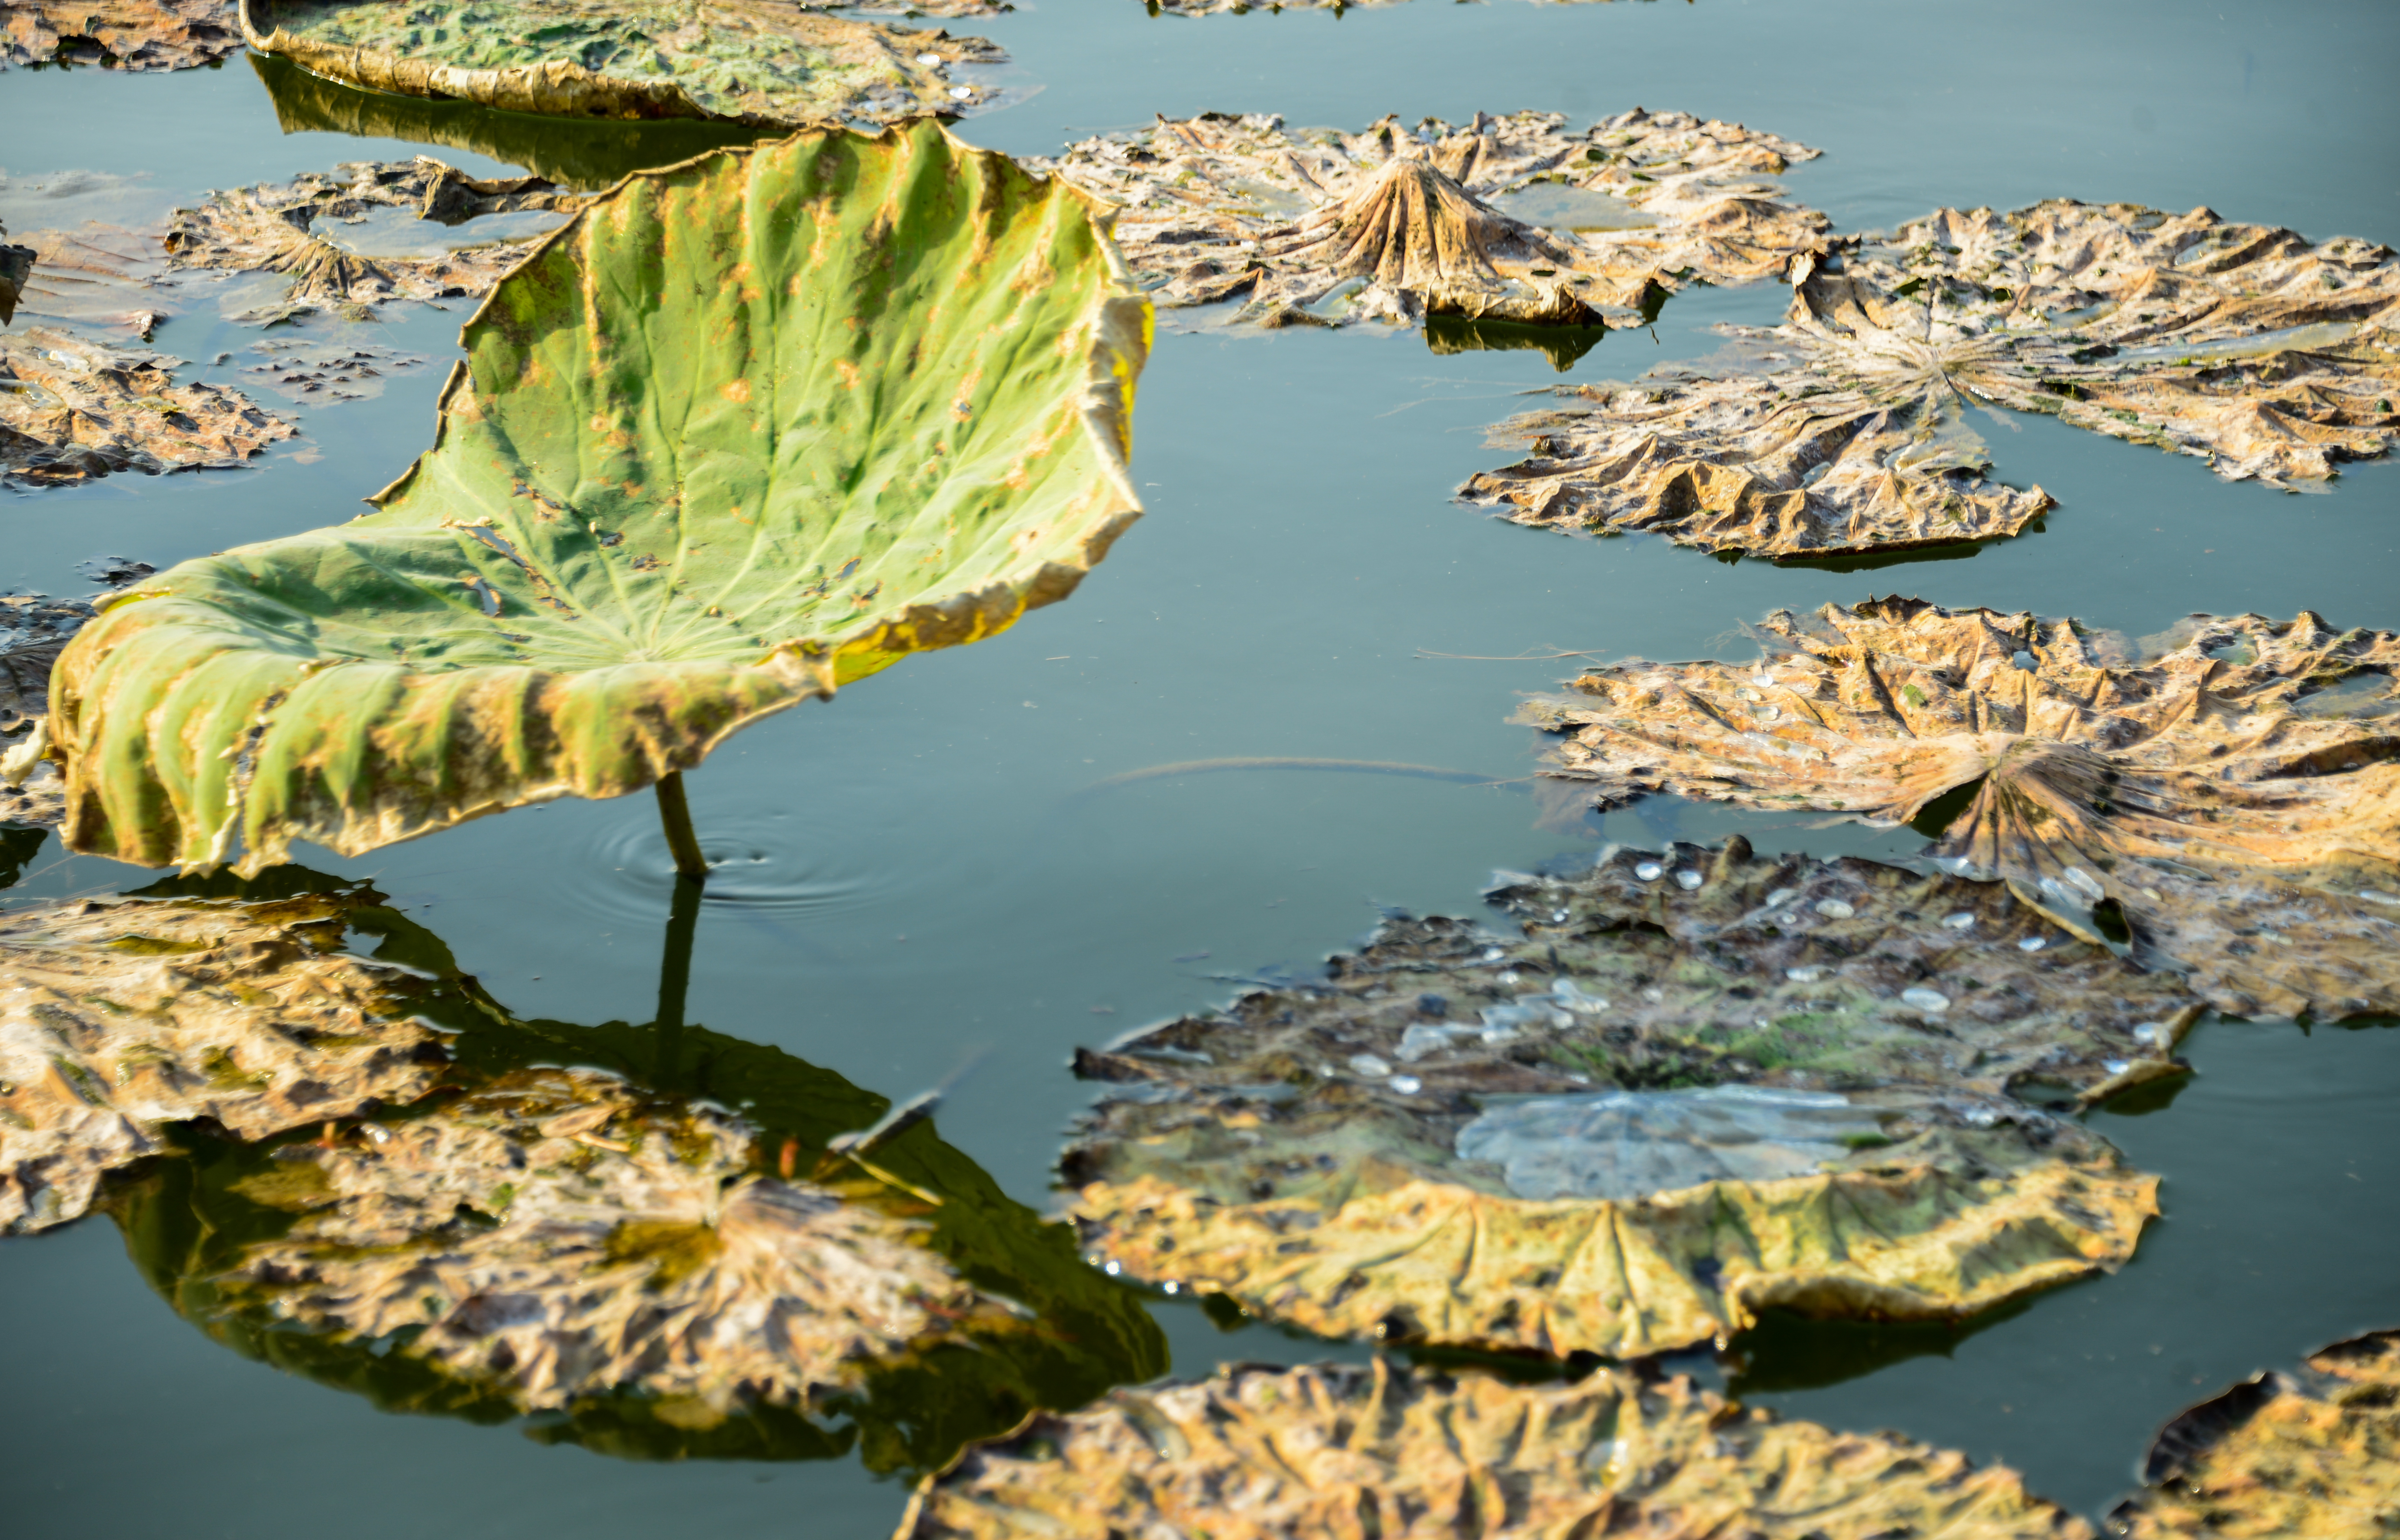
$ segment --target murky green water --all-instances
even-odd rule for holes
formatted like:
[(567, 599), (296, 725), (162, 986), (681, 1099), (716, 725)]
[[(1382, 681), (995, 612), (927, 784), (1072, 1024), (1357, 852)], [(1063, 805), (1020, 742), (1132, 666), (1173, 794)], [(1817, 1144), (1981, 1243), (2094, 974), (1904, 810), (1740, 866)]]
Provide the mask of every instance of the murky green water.
[[(703, 841), (733, 863), (710, 887), (693, 958), (689, 1018), (811, 1061), (893, 1099), (949, 1081), (939, 1132), (1022, 1200), (1043, 1205), (1059, 1127), (1087, 1095), (1064, 1070), (1071, 1048), (1224, 998), (1262, 969), (1306, 966), (1374, 923), (1377, 905), (1471, 913), (1486, 874), (1624, 842), (1747, 833), (1759, 846), (1905, 854), (1917, 840), (1661, 802), (1546, 830), (1523, 785), (1306, 770), (1209, 770), (1098, 784), (1157, 765), (1248, 756), (1395, 760), (1517, 781), (1532, 769), (1533, 735), (1505, 718), (1573, 662), (1527, 653), (1708, 655), (1757, 614), (1898, 588), (1945, 603), (2068, 613), (2139, 635), (2192, 610), (2319, 611), (2337, 624), (2400, 625), (2400, 468), (2356, 467), (2325, 497), (2218, 484), (2196, 465), (2033, 418), (1985, 425), (2003, 477), (2059, 499), (2041, 532), (1961, 558), (1848, 573), (1723, 564), (1652, 540), (1573, 541), (1500, 525), (1449, 504), (1449, 488), (1495, 459), (1480, 431), (1557, 375), (1538, 351), (1433, 352), (1414, 334), (1221, 334), (1170, 312), (1141, 390), (1135, 469), (1152, 511), (1076, 596), (990, 643), (929, 657), (747, 732), (689, 783)], [(1588, 118), (1639, 103), (1739, 119), (1824, 148), (1790, 184), (1845, 229), (1888, 224), (1936, 205), (2119, 198), (2400, 242), (2400, 102), (2388, 89), (2400, 17), (2378, 5), (2014, 6), (1818, 0), (1571, 6), (1413, 4), (1384, 9), (1154, 20), (1136, 0), (1048, 0), (986, 24), (1034, 96), (962, 131), (1016, 154), (1164, 113), (1272, 110), (1299, 124), (1545, 107)], [(2093, 1118), (2137, 1166), (2164, 1174), (2166, 1213), (2121, 1275), (2058, 1291), (1964, 1331), (1771, 1325), (1715, 1368), (1750, 1397), (1840, 1426), (1889, 1427), (2020, 1466), (2037, 1489), (2089, 1512), (2123, 1489), (2156, 1424), (2218, 1384), (2356, 1329), (2400, 1323), (2400, 1037), (2388, 1029), (2216, 1022), (2189, 1045), (2201, 1075), (2165, 1108)], [(457, 1420), (398, 1414), (235, 1356), (172, 1315), (98, 1220), (0, 1247), (0, 1419), (16, 1470), (10, 1526), (27, 1534), (471, 1535), (888, 1532), (906, 1490), (848, 1460), (792, 1464), (623, 1462)], [(373, 879), (517, 1013), (581, 1023), (652, 1016), (672, 873), (648, 798), (530, 810), (320, 870)], [(479, 171), (513, 160), (602, 181), (640, 141), (313, 98), (307, 118), (423, 139), (283, 131), (262, 75), (239, 59), (218, 70), (145, 78), (51, 71), (0, 75), (0, 219), (20, 232), (55, 222), (12, 189), (68, 169), (142, 176), (108, 217), (188, 201), (203, 189), (427, 148)], [(340, 519), (422, 448), (459, 312), (394, 312), (373, 336), (424, 359), (371, 400), (302, 411), (308, 437), (247, 474), (141, 479), (1, 500), (0, 583), (76, 593), (75, 563), (103, 553), (171, 561)], [(1606, 378), (1713, 349), (1712, 322), (1773, 320), (1785, 296), (1772, 286), (1680, 297), (1651, 333), (1612, 334), (1566, 377)], [(1221, 1334), (1196, 1305), (1158, 1303), (1178, 1370), (1332, 1351), (1260, 1329)], [(50, 846), (13, 892), (39, 897), (139, 886), (148, 876)], [(157, 341), (236, 381), (257, 334), (187, 314)]]

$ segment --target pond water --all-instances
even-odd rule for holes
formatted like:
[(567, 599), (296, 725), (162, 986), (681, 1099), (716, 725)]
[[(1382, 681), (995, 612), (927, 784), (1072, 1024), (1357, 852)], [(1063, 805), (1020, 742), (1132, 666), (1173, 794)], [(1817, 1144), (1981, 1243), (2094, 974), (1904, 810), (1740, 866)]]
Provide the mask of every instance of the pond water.
[[(1535, 736), (1507, 717), (1584, 655), (1712, 656), (1762, 613), (1897, 589), (1950, 605), (2033, 609), (2145, 635), (2196, 609), (2400, 626), (2400, 467), (2356, 466), (2319, 497), (2216, 482), (2196, 464), (2031, 417), (1982, 421), (2004, 478), (2058, 498), (2039, 531), (1955, 558), (1844, 571), (1720, 563), (1653, 539), (1574, 540), (1499, 524), (1449, 501), (1523, 392), (1714, 351), (1713, 323), (1774, 321), (1788, 295), (1768, 286), (1692, 293), (1573, 358), (1352, 330), (1240, 334), (1168, 311), (1140, 391), (1134, 467), (1150, 511), (1076, 595), (988, 643), (910, 661), (867, 685), (753, 728), (689, 779), (702, 843), (720, 860), (693, 938), (685, 1018), (801, 1057), (894, 1100), (940, 1085), (939, 1133), (1021, 1201), (1045, 1207), (1061, 1126), (1090, 1095), (1066, 1070), (1073, 1048), (1230, 998), (1247, 977), (1311, 966), (1393, 907), (1473, 914), (1488, 873), (1675, 838), (1906, 857), (1919, 838), (1657, 799), (1559, 829), (1527, 794)], [(1002, 43), (1016, 106), (962, 124), (965, 138), (1020, 155), (1166, 113), (1275, 111), (1297, 126), (1548, 108), (1585, 120), (1638, 104), (1736, 119), (1823, 149), (1787, 183), (1844, 229), (1881, 227), (1936, 206), (2118, 199), (2400, 243), (2400, 100), (2389, 89), (2400, 14), (2374, 3), (1987, 5), (1902, 0), (1450, 5), (1153, 18), (1138, 0), (1048, 0), (952, 29)], [(2207, 1022), (2186, 1048), (2200, 1072), (2168, 1105), (2091, 1114), (2137, 1167), (2163, 1174), (2165, 1212), (2123, 1274), (2044, 1295), (1961, 1329), (1835, 1327), (1780, 1319), (1690, 1368), (1792, 1415), (1913, 1435), (2019, 1467), (2034, 1488), (2088, 1514), (2120, 1493), (2159, 1423), (2228, 1381), (2360, 1329), (2400, 1324), (2400, 1038), (2389, 1027)], [(98, 1218), (0, 1248), (0, 1424), (19, 1474), (9, 1509), (22, 1533), (617, 1536), (773, 1526), (832, 1535), (888, 1533), (907, 1486), (856, 1461), (636, 1463), (542, 1442), (525, 1428), (400, 1414), (231, 1353), (172, 1315)], [(39, 228), (36, 184), (75, 170), (132, 180), (73, 184), (117, 220), (194, 200), (204, 189), (426, 151), (480, 174), (520, 165), (587, 183), (703, 146), (717, 130), (576, 130), (350, 100), (242, 61), (154, 77), (53, 69), (0, 75), (0, 222)], [(353, 861), (310, 852), (317, 870), (371, 880), (519, 1015), (588, 1024), (654, 1016), (673, 878), (651, 801), (531, 809)], [(413, 307), (358, 332), (421, 362), (381, 372), (370, 398), (299, 409), (306, 435), (243, 473), (104, 482), (1, 500), (0, 586), (88, 593), (75, 564), (107, 554), (170, 563), (344, 518), (423, 447), (462, 309)], [(1359, 1356), (1160, 1298), (1150, 1304), (1182, 1373), (1227, 1360)], [(50, 844), (10, 891), (24, 899), (124, 891), (154, 877)], [(157, 334), (202, 377), (243, 384), (255, 332), (192, 312)], [(1411, 770), (1215, 762), (1370, 760)]]

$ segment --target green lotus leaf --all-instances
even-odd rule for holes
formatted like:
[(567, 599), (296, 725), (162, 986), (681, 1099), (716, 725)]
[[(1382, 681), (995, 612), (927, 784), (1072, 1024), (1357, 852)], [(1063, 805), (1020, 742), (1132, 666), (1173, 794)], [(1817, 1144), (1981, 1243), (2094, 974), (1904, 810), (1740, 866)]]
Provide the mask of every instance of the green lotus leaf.
[(466, 326), (431, 449), (352, 523), (184, 563), (117, 601), (76, 638), (53, 673), (49, 733), (67, 763), (66, 843), (131, 862), (258, 872), (304, 838), (351, 854), (531, 801), (627, 794), (693, 765), (738, 728), (922, 650), (978, 640), (1070, 593), (1140, 510), (1125, 473), (1134, 383), (1149, 347), (1150, 317), (1087, 198), (920, 120), (874, 137), (826, 129), (635, 175), (535, 249)]

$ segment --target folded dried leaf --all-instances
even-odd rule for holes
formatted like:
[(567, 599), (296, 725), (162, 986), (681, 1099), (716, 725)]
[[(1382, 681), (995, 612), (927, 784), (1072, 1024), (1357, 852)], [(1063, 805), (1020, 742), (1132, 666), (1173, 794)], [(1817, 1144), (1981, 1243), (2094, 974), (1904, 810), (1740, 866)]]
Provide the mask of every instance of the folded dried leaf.
[(2221, 1009), (2243, 1014), (2355, 1013), (2400, 1006), (2400, 635), (2364, 630), (2338, 633), (2307, 611), (2292, 621), (2195, 616), (2139, 651), (2075, 624), (1890, 598), (1804, 620), (1777, 611), (1753, 634), (1771, 655), (1760, 663), (1612, 664), (1578, 678), (1574, 696), (1533, 704), (1529, 718), (1561, 736), (1549, 773), (1594, 783), (1601, 806), (1657, 791), (1769, 808), (1834, 811), (1883, 827), (1915, 820), (1941, 836), (1931, 856), (1962, 877), (1998, 881), (2084, 937), (2128, 948), (2137, 962), (2182, 973), (2185, 986)]
[(1636, 109), (1572, 134), (1561, 114), (1480, 115), (1461, 129), (1429, 118), (1411, 131), (1389, 117), (1360, 134), (1285, 129), (1280, 116), (1205, 115), (1124, 138), (1086, 139), (1055, 161), (1031, 162), (1125, 208), (1115, 231), (1140, 279), (1162, 307), (1248, 297), (1245, 314), (1271, 325), (1452, 315), (1474, 319), (1581, 324), (1630, 316), (1689, 281), (1733, 282), (1782, 273), (1797, 254), (1824, 250), (1824, 216), (1784, 201), (1769, 177), (1819, 152), (1739, 126)]
[(852, 119), (887, 123), (927, 113), (963, 113), (994, 104), (998, 96), (986, 85), (952, 81), (944, 72), (954, 64), (1000, 62), (1006, 55), (987, 40), (850, 20), (798, 0), (240, 0), (241, 32), (252, 47), (337, 81), (405, 95), (458, 99), (508, 111), (624, 118), (719, 118), (768, 126), (795, 127)]
[(58, 485), (130, 470), (145, 473), (236, 467), (271, 443), (293, 436), (296, 429), (231, 389), (207, 384), (174, 384), (170, 373), (185, 361), (144, 348), (116, 346), (60, 329), (34, 326), (0, 338), (0, 485)]
[(2078, 426), (2204, 458), (2221, 477), (2285, 482), (2331, 476), (2339, 460), (2380, 456), (2400, 441), (2400, 264), (2389, 249), (2345, 237), (2312, 245), (2290, 231), (2225, 223), (2204, 208), (2178, 217), (2128, 205), (2093, 206), (2060, 199), (2005, 215), (1944, 210), (1883, 237), (1842, 238), (1835, 253), (1802, 264), (1789, 320), (1776, 329), (1723, 327), (1739, 344), (1712, 362), (1658, 371), (1638, 382), (1561, 388), (1578, 405), (1520, 416), (1496, 427), (1492, 442), (1530, 446), (1529, 459), (1468, 480), (1461, 495), (1528, 525), (1656, 531), (1703, 549), (1782, 558), (1969, 541), (2017, 533), (2052, 499), (1988, 481), (1991, 458), (1967, 413), (1994, 406), (2053, 413)]
[(248, 1138), (359, 1112), (382, 1101), (407, 1101), (430, 1088), (433, 1033), (411, 1016), (393, 971), (339, 953), (346, 904), (333, 897), (261, 903), (142, 902), (16, 910), (0, 920), (0, 978), (9, 1003), (0, 1013), (0, 1232), (40, 1230), (81, 1216), (104, 1172), (159, 1151), (161, 1124), (208, 1118)]
[(1459, 920), (1394, 920), (1364, 952), (1333, 958), (1324, 985), (1250, 993), (1223, 1016), (1180, 1019), (1076, 1061), (1079, 1074), (1120, 1084), (1091, 1111), (1062, 1163), (1087, 1247), (1111, 1267), (1146, 1280), (1226, 1293), (1248, 1307), (1321, 1332), (1630, 1356), (1741, 1330), (1767, 1304), (1882, 1316), (1960, 1316), (2028, 1290), (2122, 1263), (2153, 1206), (2155, 1179), (2122, 1168), (2105, 1141), (2009, 1094), (2071, 1104), (2181, 1071), (2168, 1051), (2197, 1013), (2181, 991), (2056, 930), (1998, 888), (1854, 861), (1754, 860), (1738, 840), (1721, 853), (1677, 846), (1663, 858), (1616, 852), (1586, 878), (1511, 879), (1494, 897), (1527, 921), (1522, 939), (1501, 939)]
[(195, 67), (221, 60), (242, 47), (229, 0), (13, 0), (0, 15), (0, 67), (58, 62), (103, 63), (131, 71), (170, 70)]
[(2145, 1462), (2146, 1490), (2109, 1514), (2108, 1532), (2135, 1540), (2207, 1536), (2215, 1540), (2314, 1540), (2388, 1533), (2400, 1525), (2400, 1331), (2380, 1331), (2330, 1346), (2311, 1356), (2298, 1373), (2264, 1372), (2183, 1413), (2162, 1430)]
[(174, 268), (289, 273), (293, 280), (280, 314), (398, 300), (483, 295), (570, 212), (593, 201), (533, 176), (493, 180), (472, 178), (436, 159), (420, 156), (411, 162), (347, 162), (332, 173), (307, 173), (289, 182), (215, 193), (200, 207), (177, 211), (162, 240)]
[(1629, 1371), (1604, 1368), (1572, 1384), (1512, 1385), (1481, 1374), (1452, 1376), (1395, 1370), (1381, 1357), (1367, 1367), (1229, 1367), (1207, 1381), (1115, 1391), (1087, 1411), (1036, 1416), (1012, 1437), (974, 1447), (956, 1468), (925, 1481), (911, 1503), (895, 1540), (1007, 1540), (1035, 1536), (1207, 1534), (1214, 1540), (1274, 1540), (1313, 1534), (1409, 1537), (1739, 1533), (1766, 1540), (1860, 1540), (1907, 1533), (2091, 1540), (2089, 1525), (2027, 1492), (2016, 1473), (1887, 1434), (1855, 1435), (1740, 1410), (1682, 1377), (1646, 1383)]

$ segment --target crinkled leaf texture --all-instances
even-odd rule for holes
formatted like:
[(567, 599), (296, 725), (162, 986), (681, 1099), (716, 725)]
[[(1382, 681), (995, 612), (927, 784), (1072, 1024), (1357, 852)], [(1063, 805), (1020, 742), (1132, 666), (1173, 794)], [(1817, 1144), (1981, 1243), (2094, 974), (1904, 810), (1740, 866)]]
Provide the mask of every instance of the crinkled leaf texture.
[(2400, 1527), (2400, 1331), (2385, 1330), (2335, 1344), (2311, 1356), (2299, 1371), (2261, 1373), (2180, 1414), (2161, 1432), (2145, 1463), (2146, 1489), (2109, 1515), (2110, 1533), (2135, 1540), (2319, 1540), (2387, 1534)]
[(625, 794), (694, 764), (740, 727), (926, 649), (975, 641), (1069, 593), (1139, 510), (1125, 470), (1134, 383), (1148, 347), (1150, 318), (1085, 198), (920, 120), (878, 137), (818, 130), (634, 176), (550, 239), (501, 283), (462, 334), (468, 356), (444, 389), (436, 445), (353, 523), (184, 564), (115, 604), (69, 648), (53, 675), (53, 737), (68, 756), (68, 844), (143, 864), (261, 870), (303, 838), (351, 854), (529, 801)]
[(212, 63), (242, 47), (225, 0), (12, 0), (0, 13), (0, 67), (56, 62), (98, 63), (106, 61), (128, 71), (174, 70)]
[(1769, 655), (1756, 664), (1621, 662), (1585, 674), (1569, 697), (1532, 704), (1530, 719), (1561, 736), (1550, 772), (1591, 783), (1603, 806), (1658, 791), (1776, 809), (1835, 811), (1883, 826), (1916, 821), (1941, 833), (1931, 855), (1963, 877), (1999, 881), (2085, 937), (2123, 947), (2147, 965), (2175, 970), (2208, 1002), (2237, 1014), (2389, 1011), (2400, 1006), (2400, 635), (2363, 629), (2339, 633), (2308, 611), (2291, 621), (2195, 616), (2139, 646), (2078, 625), (1892, 598), (1803, 618), (1778, 611), (1752, 634)]
[(1871, 1540), (1898, 1535), (1976, 1536), (1981, 1540), (2092, 1540), (2089, 1525), (2027, 1492), (2009, 1468), (1976, 1469), (1965, 1456), (1885, 1434), (1848, 1434), (1735, 1407), (1682, 1377), (1645, 1383), (1630, 1371), (1602, 1368), (1571, 1384), (1513, 1385), (1484, 1374), (1445, 1375), (1395, 1369), (1381, 1357), (1366, 1368), (1230, 1366), (1207, 1381), (1116, 1391), (1087, 1411), (1035, 1417), (1010, 1438), (972, 1449), (957, 1467), (923, 1483), (900, 1525), (896, 1540), (1027, 1540), (1062, 1536), (1206, 1534), (1215, 1540), (1370, 1535), (1394, 1540), (1637, 1534), (1757, 1536), (1759, 1540)]
[(239, 391), (215, 385), (174, 382), (171, 372), (185, 361), (144, 348), (104, 341), (61, 328), (28, 326), (0, 339), (0, 488), (70, 484), (125, 470), (149, 473), (238, 467), (270, 443), (295, 434), (292, 423), (262, 409)]

